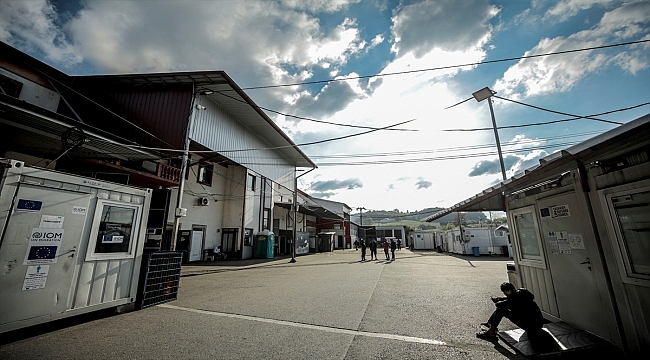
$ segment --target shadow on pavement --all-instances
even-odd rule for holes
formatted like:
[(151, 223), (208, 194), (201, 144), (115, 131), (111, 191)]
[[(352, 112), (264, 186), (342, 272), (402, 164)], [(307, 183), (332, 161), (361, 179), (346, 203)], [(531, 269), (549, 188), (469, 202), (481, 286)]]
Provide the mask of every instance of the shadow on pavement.
[(4, 333), (0, 337), (0, 345), (3, 345), (35, 337), (44, 334), (86, 323), (113, 316), (118, 315), (114, 308), (109, 308), (107, 309), (99, 310), (66, 318), (32, 326), (11, 331)]

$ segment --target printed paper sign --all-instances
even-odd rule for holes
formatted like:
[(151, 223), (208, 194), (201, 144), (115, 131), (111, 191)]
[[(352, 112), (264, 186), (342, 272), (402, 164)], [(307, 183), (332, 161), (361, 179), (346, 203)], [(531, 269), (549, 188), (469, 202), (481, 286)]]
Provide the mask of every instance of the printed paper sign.
[(554, 254), (559, 254), (559, 245), (557, 240), (552, 240), (550, 241), (550, 245), (551, 253)]
[(557, 206), (551, 207), (551, 217), (553, 218), (568, 217), (572, 216), (570, 215), (569, 206), (567, 205), (561, 205)]
[(584, 240), (582, 234), (568, 234), (569, 240), (570, 245), (572, 249), (585, 249)]
[(23, 291), (28, 290), (40, 289), (45, 288), (50, 265), (37, 265), (35, 266), (28, 266), (23, 285), (22, 289)]
[(124, 236), (110, 235), (104, 235), (102, 238), (102, 243), (123, 243), (124, 239)]
[(44, 229), (48, 228), (51, 229), (59, 229), (63, 228), (64, 217), (62, 216), (55, 216), (43, 215), (42, 214), (39, 228)]
[(77, 215), (86, 215), (87, 209), (86, 207), (78, 206), (73, 206), (72, 210), (72, 214)]
[(559, 249), (560, 254), (571, 254), (571, 249), (569, 241), (568, 234), (566, 231), (557, 231), (556, 233), (558, 241)]
[(25, 199), (19, 199), (16, 207), (16, 211), (19, 212), (40, 212), (41, 210), (42, 205), (42, 201), (31, 200)]
[(30, 265), (49, 264), (57, 262), (57, 254), (63, 238), (64, 229), (38, 228), (33, 228), (29, 242), (23, 265)]

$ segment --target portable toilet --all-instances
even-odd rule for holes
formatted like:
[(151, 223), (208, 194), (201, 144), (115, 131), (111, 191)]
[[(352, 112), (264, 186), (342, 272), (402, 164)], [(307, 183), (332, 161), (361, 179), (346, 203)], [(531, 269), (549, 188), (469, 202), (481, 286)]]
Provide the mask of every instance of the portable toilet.
[(255, 235), (254, 252), (254, 258), (267, 258), (271, 259), (274, 258), (275, 237), (273, 232), (266, 230), (259, 233)]

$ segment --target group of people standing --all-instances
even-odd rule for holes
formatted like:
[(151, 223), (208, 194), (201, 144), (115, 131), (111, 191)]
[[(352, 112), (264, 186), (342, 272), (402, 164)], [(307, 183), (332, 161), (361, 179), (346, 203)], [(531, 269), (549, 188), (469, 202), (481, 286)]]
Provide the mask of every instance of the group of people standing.
[[(364, 239), (361, 239), (354, 242), (355, 249), (361, 248), (361, 261), (366, 261), (366, 252), (368, 247), (370, 248), (370, 252), (371, 260), (378, 260), (377, 251), (378, 243), (375, 239), (371, 239), (366, 242)], [(395, 260), (395, 250), (397, 249), (401, 242), (400, 240), (390, 239), (390, 242), (387, 238), (381, 245), (383, 247), (386, 260), (391, 260)], [(389, 256), (389, 248), (392, 255), (392, 259), (390, 254)]]

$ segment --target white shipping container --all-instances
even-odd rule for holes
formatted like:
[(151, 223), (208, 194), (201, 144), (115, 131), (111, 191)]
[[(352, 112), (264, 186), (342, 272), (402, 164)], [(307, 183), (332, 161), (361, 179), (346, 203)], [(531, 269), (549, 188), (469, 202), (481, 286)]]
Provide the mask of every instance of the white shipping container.
[(151, 194), (151, 190), (132, 187), (37, 168), (25, 167), (23, 163), (11, 160), (0, 163), (0, 172), (3, 176), (0, 185), (0, 226), (2, 230), (0, 240), (0, 262), (3, 266), (3, 272), (0, 276), (0, 333), (109, 307), (132, 306), (135, 302)]

